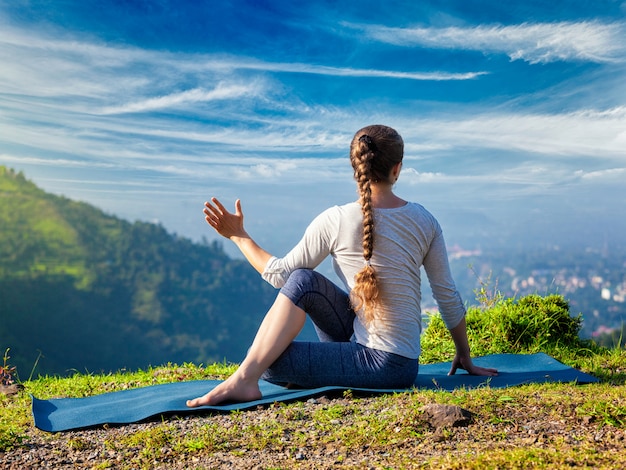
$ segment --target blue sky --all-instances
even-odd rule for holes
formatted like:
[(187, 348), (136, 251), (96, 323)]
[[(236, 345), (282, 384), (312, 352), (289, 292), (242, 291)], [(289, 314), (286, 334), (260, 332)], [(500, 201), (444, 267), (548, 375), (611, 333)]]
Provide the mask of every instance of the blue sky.
[(396, 189), (400, 196), (423, 203), (440, 219), (450, 244), (489, 246), (495, 243), (597, 244), (614, 237), (622, 240), (626, 224), (626, 1), (413, 1), (244, 1), (0, 0), (0, 164), (19, 170), (47, 191), (84, 201), (125, 219), (161, 222), (169, 231), (193, 239), (215, 238), (202, 218), (202, 203), (214, 194), (229, 205), (241, 197), (249, 231), (262, 245), (279, 255), (297, 241), (309, 220), (326, 207), (356, 199), (347, 153), (352, 134), (363, 125), (382, 123), (396, 128), (405, 139), (405, 165)]

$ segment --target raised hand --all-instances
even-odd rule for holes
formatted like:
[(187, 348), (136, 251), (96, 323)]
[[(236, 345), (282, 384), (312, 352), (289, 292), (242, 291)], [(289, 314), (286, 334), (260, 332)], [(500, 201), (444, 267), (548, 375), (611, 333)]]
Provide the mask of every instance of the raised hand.
[(238, 198), (235, 203), (235, 213), (229, 212), (217, 198), (213, 197), (210, 202), (205, 202), (203, 211), (205, 215), (206, 222), (216, 230), (221, 235), (226, 238), (239, 237), (247, 236), (243, 221), (244, 217), (241, 208), (241, 202)]

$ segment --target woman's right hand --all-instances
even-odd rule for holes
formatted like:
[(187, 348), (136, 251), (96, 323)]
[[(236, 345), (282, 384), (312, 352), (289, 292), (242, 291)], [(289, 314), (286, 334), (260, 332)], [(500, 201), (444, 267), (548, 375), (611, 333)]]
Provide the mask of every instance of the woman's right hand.
[(485, 368), (474, 365), (471, 357), (467, 356), (461, 356), (457, 354), (452, 362), (450, 371), (449, 371), (448, 375), (454, 375), (458, 369), (466, 370), (468, 374), (472, 375), (483, 376), (498, 376), (498, 371), (494, 368)]
[(217, 198), (213, 197), (210, 202), (205, 202), (205, 207), (203, 211), (205, 215), (206, 222), (210, 225), (222, 236), (229, 239), (233, 237), (246, 237), (247, 234), (244, 228), (243, 215), (241, 208), (241, 202), (238, 198), (235, 203), (235, 213), (229, 212), (221, 203)]

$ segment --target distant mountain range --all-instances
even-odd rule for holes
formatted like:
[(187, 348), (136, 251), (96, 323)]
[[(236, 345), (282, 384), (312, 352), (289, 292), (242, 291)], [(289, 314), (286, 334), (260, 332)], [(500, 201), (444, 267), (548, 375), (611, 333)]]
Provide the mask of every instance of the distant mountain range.
[(169, 362), (190, 362), (241, 361), (265, 312), (277, 294), (245, 261), (229, 259), (218, 243), (197, 243), (168, 233), (159, 225), (141, 222), (132, 223), (104, 213), (93, 206), (44, 192), (21, 174), (0, 166), (0, 353), (10, 348), (11, 363), (17, 366), (21, 379), (27, 379), (36, 363), (35, 374), (66, 374), (75, 369), (81, 372), (144, 368)]

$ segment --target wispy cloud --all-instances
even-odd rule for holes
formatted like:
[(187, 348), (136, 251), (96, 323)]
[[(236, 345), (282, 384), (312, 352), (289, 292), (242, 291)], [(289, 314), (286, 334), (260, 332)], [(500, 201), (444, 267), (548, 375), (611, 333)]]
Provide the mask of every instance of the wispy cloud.
[(440, 181), (446, 177), (443, 173), (439, 172), (420, 172), (414, 168), (406, 166), (402, 169), (402, 183), (406, 182), (408, 184), (413, 185), (432, 182), (435, 181)]
[(0, 154), (0, 163), (9, 164), (19, 164), (34, 165), (54, 167), (79, 168), (90, 168), (95, 169), (114, 168), (116, 165), (110, 163), (100, 162), (92, 162), (83, 160), (56, 158), (46, 158), (23, 156), (24, 155), (17, 156), (5, 153)]
[(118, 106), (106, 107), (102, 110), (101, 115), (145, 112), (191, 104), (223, 100), (232, 100), (244, 97), (250, 97), (259, 96), (261, 93), (260, 89), (255, 84), (247, 85), (227, 84), (221, 83), (211, 90), (207, 90), (203, 88), (197, 88), (177, 93), (147, 99)]
[(576, 176), (577, 176), (584, 180), (607, 180), (624, 183), (624, 176), (626, 176), (626, 168), (610, 168), (610, 169), (585, 172), (581, 170), (576, 171)]
[(447, 142), (452, 148), (470, 147), (497, 150), (508, 152), (512, 150), (525, 152), (529, 155), (558, 156), (566, 158), (578, 156), (609, 159), (626, 160), (626, 106), (621, 106), (606, 110), (584, 109), (572, 112), (560, 113), (537, 113), (530, 110), (523, 112), (486, 112), (462, 115), (453, 120), (447, 118), (422, 120), (418, 123), (412, 122), (413, 129), (418, 129), (415, 138), (427, 143)]
[(575, 188), (581, 191), (583, 187), (614, 189), (617, 194), (623, 194), (623, 181), (626, 174), (626, 168), (611, 168), (604, 170), (573, 170), (569, 167), (555, 162), (521, 162), (517, 164), (510, 162), (506, 167), (486, 168), (477, 173), (454, 174), (443, 172), (430, 172), (422, 173), (413, 168), (405, 167), (397, 184), (400, 193), (411, 194), (417, 190), (433, 199), (442, 198), (446, 201), (453, 193), (457, 201), (461, 193), (463, 201), (474, 200), (483, 201), (487, 198), (493, 197), (499, 200), (517, 200), (527, 196), (566, 195), (577, 196)]
[(375, 25), (358, 25), (371, 39), (400, 46), (417, 46), (429, 48), (467, 50), (489, 53), (502, 53), (507, 55), (513, 60), (522, 60), (532, 63), (545, 63), (559, 61), (622, 62), (626, 60), (626, 44), (623, 39), (626, 35), (626, 24), (618, 22), (604, 23), (597, 21), (583, 22), (525, 23), (514, 25), (481, 25), (470, 27), (422, 27), (404, 28)]
[(364, 77), (418, 80), (429, 81), (466, 80), (474, 79), (489, 72), (483, 71), (456, 73), (440, 71), (434, 72), (415, 72), (369, 69), (346, 68), (302, 63), (288, 63), (253, 61), (245, 58), (241, 58), (234, 61), (226, 60), (213, 60), (207, 64), (212, 68), (225, 68), (284, 73), (296, 73), (320, 75), (343, 77)]
[[(244, 96), (262, 98), (264, 74), (302, 74), (338, 77), (380, 78), (421, 81), (448, 81), (471, 80), (484, 75), (486, 71), (470, 71), (464, 72), (391, 70), (328, 66), (319, 64), (276, 62), (229, 54), (172, 53), (167, 51), (147, 50), (130, 46), (117, 46), (85, 41), (70, 37), (66, 33), (55, 35), (22, 30), (9, 25), (0, 25), (0, 60), (4, 65), (0, 69), (0, 91), (21, 97), (62, 99), (64, 108), (72, 107), (89, 113), (120, 114), (143, 112), (202, 102), (236, 100)], [(197, 86), (197, 83), (220, 83), (216, 88)], [(186, 89), (180, 90), (183, 83), (195, 84)], [(68, 104), (67, 97), (73, 97)]]

